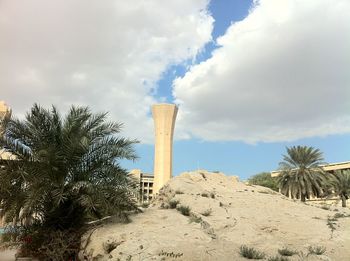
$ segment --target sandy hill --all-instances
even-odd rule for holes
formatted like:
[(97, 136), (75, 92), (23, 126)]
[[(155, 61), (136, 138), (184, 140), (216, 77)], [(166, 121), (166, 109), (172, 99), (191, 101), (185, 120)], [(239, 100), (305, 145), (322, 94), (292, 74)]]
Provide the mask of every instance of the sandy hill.
[[(243, 244), (266, 253), (265, 261), (272, 256), (276, 256), (278, 250), (287, 247), (299, 252), (287, 260), (326, 260), (345, 261), (350, 260), (350, 210), (341, 208), (328, 210), (293, 201), (269, 189), (258, 186), (249, 186), (242, 183), (235, 177), (229, 177), (221, 173), (212, 173), (205, 171), (197, 171), (182, 174), (172, 179), (161, 191), (157, 199), (142, 213), (131, 216), (132, 222), (128, 224), (105, 224), (87, 233), (83, 245), (85, 249), (81, 254), (85, 256), (86, 260), (223, 260), (248, 260), (240, 256), (239, 249)], [(326, 246), (326, 252), (322, 255), (307, 255), (309, 246)], [(191, 211), (189, 216), (183, 215), (179, 210), (186, 211), (187, 205)]]

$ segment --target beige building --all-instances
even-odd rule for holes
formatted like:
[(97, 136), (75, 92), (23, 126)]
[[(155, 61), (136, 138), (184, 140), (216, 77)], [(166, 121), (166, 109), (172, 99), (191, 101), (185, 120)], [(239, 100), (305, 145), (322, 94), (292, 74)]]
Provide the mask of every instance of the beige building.
[(149, 202), (153, 197), (154, 181), (154, 177), (152, 174), (142, 173), (140, 169), (134, 169), (130, 171), (130, 174), (132, 174), (139, 186), (139, 190), (136, 196), (137, 200), (141, 203)]
[(173, 139), (174, 130), (178, 107), (173, 104), (157, 104), (152, 106), (152, 113), (154, 121), (155, 133), (154, 172), (154, 186), (153, 193), (157, 193), (160, 189), (165, 184), (171, 179), (172, 175), (172, 161)]
[[(320, 166), (324, 169), (324, 171), (332, 173), (337, 170), (350, 170), (350, 161), (345, 161), (347, 162), (342, 162), (326, 164)], [(271, 173), (271, 177), (276, 177), (280, 175), (281, 171), (272, 171)]]
[[(4, 119), (5, 116), (11, 115), (11, 111), (10, 107), (8, 107), (4, 101), (0, 101), (0, 120)], [(0, 149), (0, 168), (1, 166), (1, 162), (13, 158), (10, 153), (7, 152), (2, 149)], [(0, 210), (0, 226), (1, 228), (4, 224), (3, 223), (3, 219), (1, 215), (1, 208)], [(0, 134), (2, 134), (2, 129), (0, 129)]]
[[(12, 110), (11, 112), (11, 108), (3, 101), (0, 101), (0, 120), (4, 119), (6, 115), (7, 116), (11, 116)], [(11, 154), (7, 152), (0, 148), (0, 160), (5, 160), (14, 159), (14, 156)], [(2, 131), (0, 128), (0, 133), (1, 135)]]
[(4, 101), (0, 101), (0, 119), (1, 119), (7, 115), (7, 114), (11, 115), (11, 110)]

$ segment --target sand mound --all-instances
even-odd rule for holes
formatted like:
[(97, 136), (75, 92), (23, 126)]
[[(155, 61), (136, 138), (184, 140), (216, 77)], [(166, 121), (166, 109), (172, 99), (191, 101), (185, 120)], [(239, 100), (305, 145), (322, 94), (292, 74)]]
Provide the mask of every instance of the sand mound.
[[(295, 255), (288, 260), (330, 260), (341, 261), (350, 260), (350, 209), (326, 210), (291, 200), (269, 189), (258, 186), (249, 186), (239, 182), (237, 177), (227, 177), (222, 173), (212, 173), (205, 171), (197, 171), (182, 174), (172, 179), (160, 192), (158, 197), (144, 213), (132, 215), (130, 224), (104, 224), (86, 235), (83, 245), (85, 249), (81, 254), (89, 260), (247, 260), (239, 255), (239, 247), (244, 244), (266, 253), (266, 257), (271, 256), (276, 256), (278, 249), (286, 247), (299, 251), (299, 255)], [(307, 255), (309, 246), (326, 246), (326, 252), (322, 255)], [(190, 211), (189, 216), (183, 215), (178, 209), (182, 209), (186, 215), (186, 206)], [(339, 217), (331, 221), (335, 214)]]

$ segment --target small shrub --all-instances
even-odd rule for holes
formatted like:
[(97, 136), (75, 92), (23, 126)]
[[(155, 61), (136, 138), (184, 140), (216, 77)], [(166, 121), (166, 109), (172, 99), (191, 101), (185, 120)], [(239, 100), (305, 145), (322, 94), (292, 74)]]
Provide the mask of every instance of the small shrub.
[(245, 246), (247, 245), (242, 245), (240, 248), (240, 255), (248, 259), (262, 259), (266, 256), (265, 255), (264, 253), (257, 250), (251, 247)]
[(169, 208), (171, 209), (175, 209), (177, 206), (179, 202), (179, 200), (173, 200), (175, 199), (169, 201)]
[(271, 257), (270, 258), (269, 256), (268, 261), (288, 261), (290, 260), (286, 257), (282, 256), (275, 255), (277, 256)]
[(162, 256), (171, 257), (175, 259), (178, 258), (182, 257), (183, 255), (183, 253), (178, 253), (170, 252), (172, 253), (164, 251), (163, 250), (157, 255)]
[(258, 191), (258, 193), (265, 194), (271, 194), (267, 191)]
[(211, 192), (210, 195), (211, 198), (214, 199), (215, 199), (215, 193)]
[(22, 257), (28, 256), (32, 256), (36, 257), (40, 260), (70, 260), (74, 259), (79, 251), (80, 247), (80, 241), (83, 231), (65, 230), (66, 231), (55, 230), (49, 231), (45, 228), (46, 234), (44, 234), (44, 228), (40, 228), (42, 229), (41, 233), (36, 233), (36, 231), (31, 228), (24, 230), (22, 236), (21, 236), (24, 240), (24, 242), (21, 246), (17, 254)]
[(210, 196), (206, 193), (202, 193), (201, 196), (203, 197), (207, 197)]
[(185, 216), (189, 216), (190, 214), (190, 207), (186, 206), (179, 206), (181, 207), (177, 207), (177, 209), (181, 214)]
[(160, 206), (161, 209), (168, 209), (169, 207), (169, 205), (163, 202), (162, 202)]
[(115, 249), (116, 249), (119, 244), (116, 242), (104, 242), (103, 244), (103, 248), (106, 253), (109, 254)]
[(225, 205), (221, 202), (219, 202), (219, 206), (222, 207)]
[(330, 210), (330, 206), (326, 205), (322, 205), (321, 208), (325, 210)]
[(325, 253), (326, 249), (326, 247), (322, 246), (309, 246), (308, 250), (309, 252), (309, 254), (321, 255)]
[(348, 216), (342, 213), (337, 213), (334, 215), (334, 219), (343, 218)]
[(142, 208), (148, 208), (150, 204), (149, 202), (143, 202), (141, 205)]
[(196, 222), (194, 223), (199, 223), (203, 220), (202, 219), (201, 217), (194, 216), (196, 215), (192, 215), (191, 214), (189, 223)]
[(332, 218), (328, 217), (327, 222), (327, 226), (331, 229), (332, 233), (335, 229), (336, 231), (336, 225), (335, 227), (337, 219), (336, 218)]
[(176, 190), (175, 193), (176, 194), (184, 194), (184, 192), (180, 190)]
[(211, 209), (209, 209), (205, 210), (205, 211), (201, 213), (201, 215), (206, 216), (206, 217), (211, 215), (212, 211)]
[(297, 251), (290, 249), (289, 249), (286, 247), (285, 247), (281, 249), (278, 249), (278, 253), (283, 256), (294, 256), (292, 255), (297, 254)]

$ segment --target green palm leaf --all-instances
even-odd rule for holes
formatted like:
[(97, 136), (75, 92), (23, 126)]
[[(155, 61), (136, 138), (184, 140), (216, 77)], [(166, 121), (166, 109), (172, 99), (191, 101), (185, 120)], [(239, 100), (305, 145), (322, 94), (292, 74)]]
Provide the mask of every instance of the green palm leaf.
[(287, 149), (287, 154), (283, 156), (283, 160), (280, 164), (281, 175), (277, 178), (277, 182), (280, 188), (282, 194), (305, 201), (306, 198), (310, 199), (312, 197), (322, 197), (325, 193), (325, 187), (329, 179), (329, 175), (326, 174), (320, 165), (324, 164), (323, 159), (322, 152), (312, 147), (302, 146), (293, 146)]

